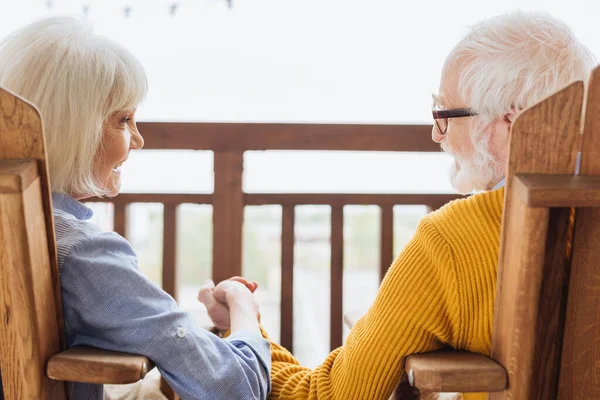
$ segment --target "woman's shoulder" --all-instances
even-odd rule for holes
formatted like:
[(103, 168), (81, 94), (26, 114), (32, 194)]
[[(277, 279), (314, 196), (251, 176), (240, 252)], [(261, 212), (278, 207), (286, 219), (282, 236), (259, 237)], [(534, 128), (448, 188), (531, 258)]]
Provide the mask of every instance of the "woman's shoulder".
[(56, 239), (59, 267), (62, 269), (66, 258), (76, 249), (80, 252), (85, 249), (90, 252), (94, 252), (99, 249), (110, 250), (120, 249), (128, 253), (132, 252), (131, 247), (127, 240), (113, 232), (104, 232), (95, 224), (88, 221), (78, 219), (72, 215), (62, 210), (55, 208), (53, 211)]

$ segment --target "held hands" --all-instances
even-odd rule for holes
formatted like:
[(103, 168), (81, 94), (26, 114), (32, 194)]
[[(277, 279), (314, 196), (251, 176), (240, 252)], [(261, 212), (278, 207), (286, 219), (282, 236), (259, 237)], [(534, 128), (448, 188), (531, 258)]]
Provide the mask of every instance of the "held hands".
[(240, 277), (234, 277), (221, 282), (215, 287), (213, 280), (207, 280), (198, 293), (198, 300), (206, 306), (209, 316), (219, 331), (236, 330), (246, 329), (253, 330), (258, 329), (258, 305), (253, 295), (258, 286), (256, 282), (247, 280)]

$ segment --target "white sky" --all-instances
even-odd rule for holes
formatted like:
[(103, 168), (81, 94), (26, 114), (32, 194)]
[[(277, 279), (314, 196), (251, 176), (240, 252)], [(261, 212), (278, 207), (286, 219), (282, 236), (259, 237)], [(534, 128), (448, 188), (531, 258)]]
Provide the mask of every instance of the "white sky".
[[(85, 4), (98, 31), (124, 44), (140, 58), (148, 73), (150, 86), (147, 100), (140, 106), (138, 118), (145, 120), (385, 123), (430, 123), (431, 92), (436, 91), (441, 67), (447, 53), (466, 31), (466, 27), (481, 19), (518, 8), (546, 11), (568, 23), (579, 37), (596, 55), (600, 54), (600, 29), (596, 26), (600, 2), (576, 0), (510, 0), (496, 1), (468, 0), (440, 1), (360, 0), (233, 0), (233, 8), (228, 10), (226, 0), (53, 0), (54, 6), (49, 10), (47, 0), (0, 0), (0, 37), (36, 18), (53, 13), (81, 13)], [(445, 170), (450, 161), (444, 156), (362, 154), (350, 157), (331, 154), (309, 161), (298, 153), (248, 155), (246, 189), (250, 191), (450, 191)], [(182, 156), (164, 154), (157, 164), (154, 153), (134, 154), (125, 169), (124, 190), (156, 190), (211, 191), (210, 154)], [(191, 171), (188, 162), (193, 157), (203, 169)], [(179, 4), (175, 16), (170, 16), (169, 7), (175, 3)], [(148, 168), (155, 168), (159, 174), (149, 177)], [(124, 17), (125, 6), (131, 7), (130, 17)], [(189, 170), (184, 176), (174, 171)]]

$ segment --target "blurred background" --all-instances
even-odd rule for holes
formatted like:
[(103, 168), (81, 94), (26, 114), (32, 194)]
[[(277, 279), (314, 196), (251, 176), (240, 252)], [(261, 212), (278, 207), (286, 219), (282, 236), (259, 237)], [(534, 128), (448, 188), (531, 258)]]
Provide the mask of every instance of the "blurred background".
[[(510, 10), (543, 10), (564, 20), (596, 55), (600, 54), (600, 30), (597, 24), (600, 3), (587, 1), (535, 0), (474, 1), (469, 0), (408, 2), (395, 0), (43, 0), (0, 0), (0, 37), (37, 18), (55, 14), (84, 14), (94, 22), (98, 32), (127, 46), (144, 64), (150, 81), (148, 96), (137, 112), (139, 121), (344, 123), (379, 124), (430, 124), (431, 94), (436, 92), (443, 60), (471, 23)], [(447, 172), (451, 160), (441, 153), (250, 151), (244, 155), (244, 191), (250, 193), (452, 193)], [(296, 210), (294, 276), (294, 354), (308, 367), (319, 365), (329, 351), (330, 206), (297, 206)], [(245, 210), (243, 237), (243, 275), (260, 282), (259, 296), (264, 325), (276, 341), (279, 336), (281, 264), (281, 206), (248, 206)], [(150, 193), (213, 193), (213, 152), (150, 150), (133, 153), (123, 169), (123, 192)], [(346, 206), (344, 210), (344, 311), (368, 309), (378, 288), (380, 216), (378, 206)], [(207, 321), (195, 296), (200, 285), (212, 275), (212, 206), (183, 204), (177, 211), (177, 301), (202, 323)], [(131, 204), (128, 210), (127, 233), (139, 256), (141, 270), (161, 286), (163, 204)], [(394, 211), (394, 253), (398, 254), (413, 234), (418, 220), (428, 212), (425, 206), (395, 206)], [(113, 229), (113, 205), (94, 202), (95, 221), (107, 230)]]

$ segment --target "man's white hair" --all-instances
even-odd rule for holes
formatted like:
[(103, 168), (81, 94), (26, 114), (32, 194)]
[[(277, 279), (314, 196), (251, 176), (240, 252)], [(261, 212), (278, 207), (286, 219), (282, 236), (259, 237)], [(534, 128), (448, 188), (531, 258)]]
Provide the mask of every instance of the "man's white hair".
[[(447, 58), (445, 69), (454, 64), (460, 65), (458, 80), (459, 95), (466, 104), (480, 115), (471, 120), (471, 139), (475, 152), (466, 159), (460, 160), (461, 168), (454, 165), (451, 174), (452, 184), (459, 192), (468, 193), (474, 190), (489, 190), (504, 177), (507, 160), (490, 154), (490, 130), (493, 122), (511, 112), (518, 113), (578, 79), (586, 82), (596, 62), (592, 54), (574, 35), (566, 24), (544, 13), (513, 12), (484, 20), (473, 26), (470, 31), (455, 47)], [(447, 151), (452, 152), (451, 143), (445, 143)]]
[(484, 20), (473, 26), (468, 34), (457, 44), (448, 58), (461, 59), (465, 61), (459, 79), (459, 90), (462, 98), (480, 114), (492, 118), (501, 116), (513, 108), (518, 112), (529, 107), (576, 80), (586, 80), (596, 63), (593, 55), (574, 35), (570, 28), (563, 22), (545, 13), (513, 12)]
[(96, 35), (90, 22), (86, 19), (75, 17), (53, 17), (40, 20), (16, 31), (0, 41), (0, 85), (27, 99), (38, 107), (41, 112), (44, 124), (52, 190), (73, 195), (103, 195), (106, 191), (96, 183), (93, 173), (94, 157), (100, 147), (103, 124), (115, 111), (134, 108), (145, 96), (147, 89), (147, 79), (141, 64), (128, 50), (104, 37)]

